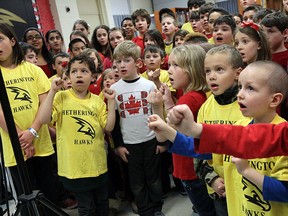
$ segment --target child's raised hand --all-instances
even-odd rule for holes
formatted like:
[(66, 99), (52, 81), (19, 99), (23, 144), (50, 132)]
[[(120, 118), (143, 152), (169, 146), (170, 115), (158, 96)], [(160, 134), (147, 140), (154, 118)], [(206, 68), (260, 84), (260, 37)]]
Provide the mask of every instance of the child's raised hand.
[(116, 91), (108, 88), (106, 88), (102, 90), (102, 92), (104, 96), (107, 100), (111, 99), (115, 99), (115, 94), (116, 96), (115, 92)]
[(190, 109), (186, 104), (181, 104), (183, 105), (178, 105), (172, 108), (167, 115), (166, 121), (169, 124), (178, 131), (186, 135), (191, 136), (198, 138), (199, 138), (202, 132), (203, 127), (201, 124), (197, 124), (194, 120), (193, 114), (192, 113)]
[(173, 132), (171, 133), (170, 129), (175, 130), (169, 126), (165, 121), (161, 119), (161, 117), (155, 114), (148, 116), (148, 127), (156, 133), (156, 137), (159, 142), (163, 142), (167, 140), (168, 138), (167, 134), (168, 135), (172, 135)]
[(167, 84), (163, 83), (162, 83), (160, 88), (159, 90), (162, 94), (163, 95), (163, 99), (165, 107), (166, 110), (168, 111), (170, 109), (175, 105), (171, 95), (171, 92)]
[(161, 105), (162, 106), (163, 101), (162, 97), (162, 93), (157, 89), (154, 89), (154, 91), (149, 93), (148, 97), (147, 95), (147, 100), (150, 104), (155, 105), (159, 105), (159, 106)]
[(238, 171), (241, 175), (245, 175), (244, 174), (246, 170), (250, 169), (250, 167), (248, 161), (248, 160), (235, 157), (232, 157), (232, 163), (234, 163)]
[(57, 77), (52, 80), (51, 89), (50, 90), (58, 91), (59, 90), (62, 88), (62, 84), (63, 82), (61, 78), (59, 77)]

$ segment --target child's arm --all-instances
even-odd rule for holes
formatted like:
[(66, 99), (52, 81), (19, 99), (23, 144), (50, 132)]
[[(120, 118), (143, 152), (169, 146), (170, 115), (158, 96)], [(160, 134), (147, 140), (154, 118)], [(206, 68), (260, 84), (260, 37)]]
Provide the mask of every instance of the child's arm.
[(248, 160), (234, 157), (233, 156), (232, 161), (235, 165), (239, 173), (250, 181), (257, 185), (261, 190), (263, 187), (264, 175), (260, 173), (251, 167), (249, 165)]
[(54, 98), (57, 91), (61, 89), (62, 85), (62, 81), (60, 77), (56, 77), (58, 78), (53, 79), (51, 86), (51, 88), (45, 101), (44, 102), (42, 107), (41, 107), (39, 115), (40, 115), (40, 121), (43, 125), (44, 124), (50, 123), (51, 119), (53, 103)]
[(115, 123), (115, 91), (111, 89), (107, 89), (107, 88), (102, 91), (103, 93), (103, 94), (108, 101), (107, 121), (106, 123), (105, 130), (109, 132), (111, 132), (113, 130)]
[(238, 171), (238, 172), (250, 181), (257, 185), (263, 192), (263, 197), (264, 199), (269, 201), (284, 202), (288, 202), (288, 183), (283, 181), (283, 182), (273, 178), (269, 176), (266, 176), (260, 173), (256, 170), (249, 166), (248, 162), (246, 159), (242, 159), (234, 157), (233, 156), (232, 161), (236, 166)]

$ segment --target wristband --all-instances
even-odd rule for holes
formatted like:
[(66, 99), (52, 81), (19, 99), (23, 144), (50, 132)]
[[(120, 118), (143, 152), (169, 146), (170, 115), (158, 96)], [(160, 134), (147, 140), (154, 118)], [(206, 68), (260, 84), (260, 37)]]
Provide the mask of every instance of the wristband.
[(39, 137), (38, 133), (37, 132), (34, 128), (30, 128), (28, 129), (33, 136), (37, 138)]

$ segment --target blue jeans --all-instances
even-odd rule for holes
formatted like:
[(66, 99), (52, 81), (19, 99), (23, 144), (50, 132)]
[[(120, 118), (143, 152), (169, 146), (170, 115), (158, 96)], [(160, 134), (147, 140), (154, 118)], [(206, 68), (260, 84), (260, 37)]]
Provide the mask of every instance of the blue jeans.
[(199, 179), (194, 179), (196, 180), (182, 180), (182, 183), (185, 189), (190, 200), (195, 208), (197, 212), (200, 216), (216, 216), (216, 213), (213, 201), (210, 197), (207, 191), (206, 185), (203, 181)]
[(78, 202), (78, 210), (79, 216), (96, 216), (94, 215), (101, 216), (107, 216), (109, 215), (109, 211), (108, 190), (108, 184), (104, 184), (100, 187), (92, 190), (81, 192), (75, 192), (75, 196)]

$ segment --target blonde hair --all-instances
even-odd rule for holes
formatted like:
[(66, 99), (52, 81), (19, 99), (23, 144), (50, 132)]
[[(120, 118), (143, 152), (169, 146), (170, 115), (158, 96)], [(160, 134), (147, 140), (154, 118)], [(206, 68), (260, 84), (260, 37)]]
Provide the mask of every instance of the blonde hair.
[(204, 66), (205, 52), (203, 48), (199, 46), (195, 45), (182, 45), (173, 49), (170, 55), (173, 54), (175, 57), (175, 61), (177, 64), (182, 70), (188, 74), (190, 81), (190, 83), (185, 90), (186, 92), (189, 91), (206, 91), (208, 90), (205, 77)]
[(263, 61), (257, 61), (253, 62), (246, 67), (253, 67), (257, 70), (261, 70), (266, 71), (264, 72), (268, 74), (267, 83), (267, 84), (272, 94), (273, 93), (280, 93), (284, 96), (282, 101), (287, 97), (288, 91), (288, 75), (282, 66), (274, 62), (266, 60), (261, 60)]
[(113, 57), (114, 60), (116, 60), (122, 57), (128, 58), (126, 57), (132, 57), (135, 61), (141, 57), (141, 48), (133, 42), (131, 41), (124, 41), (119, 44), (118, 44), (114, 50)]
[(104, 90), (104, 79), (106, 75), (112, 72), (115, 72), (110, 68), (109, 68), (105, 70), (104, 71), (102, 74), (102, 79), (100, 85), (102, 90), (103, 88)]

